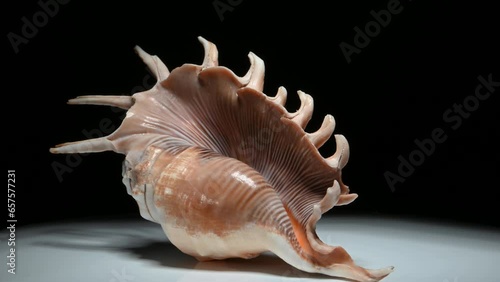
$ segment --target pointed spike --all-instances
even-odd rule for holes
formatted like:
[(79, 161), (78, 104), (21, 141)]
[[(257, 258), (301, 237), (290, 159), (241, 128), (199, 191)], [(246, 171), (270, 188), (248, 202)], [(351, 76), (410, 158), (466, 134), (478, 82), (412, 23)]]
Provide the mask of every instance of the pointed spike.
[(250, 62), (250, 66), (246, 74), (242, 77), (238, 77), (239, 82), (243, 85), (247, 85), (249, 82), (254, 70), (255, 66), (255, 62), (254, 57), (249, 54), (248, 57)]
[(313, 206), (313, 212), (309, 219), (308, 224), (314, 227), (316, 223), (321, 217), (321, 215), (325, 213), (335, 206), (339, 199), (341, 192), (340, 186), (338, 181), (334, 180), (332, 187), (328, 188), (325, 195), (321, 201)]
[(380, 269), (366, 269), (355, 264), (351, 257), (348, 254), (342, 247), (336, 247), (335, 252), (341, 252), (342, 254), (338, 253), (337, 256), (342, 257), (346, 255), (349, 256), (349, 263), (338, 263), (330, 266), (327, 271), (321, 272), (325, 274), (342, 277), (349, 281), (366, 282), (377, 282), (381, 280), (395, 270), (393, 266)]
[(336, 206), (340, 206), (349, 204), (353, 202), (354, 200), (358, 198), (358, 194), (354, 193), (350, 194), (340, 195), (339, 198), (338, 203), (337, 201)]
[(263, 91), (264, 80), (265, 68), (264, 61), (257, 56), (251, 51), (248, 55), (251, 65), (247, 73), (243, 77), (239, 78), (239, 82), (244, 85), (259, 91)]
[(54, 154), (60, 154), (83, 153), (99, 152), (108, 151), (115, 151), (114, 144), (113, 146), (112, 142), (105, 137), (97, 138), (73, 142), (69, 142), (57, 145), (53, 148), (50, 148), (50, 152)]
[(297, 91), (298, 94), (301, 102), (301, 105), (298, 111), (290, 115), (292, 120), (302, 128), (305, 128), (311, 118), (313, 112), (314, 102), (313, 98), (309, 95), (301, 91)]
[(373, 280), (371, 281), (378, 281), (381, 279), (382, 279), (387, 276), (394, 271), (394, 267), (392, 266), (388, 266), (390, 267), (387, 267), (379, 269), (366, 269), (366, 270), (369, 274), (369, 275)]
[(287, 90), (282, 86), (278, 88), (277, 94), (273, 97), (268, 97), (268, 99), (277, 104), (284, 106), (286, 102), (287, 96)]
[(326, 213), (328, 211), (335, 206), (339, 198), (341, 191), (338, 181), (334, 180), (333, 186), (327, 189), (327, 191), (323, 199), (319, 202), (321, 213), (322, 214)]
[(100, 95), (89, 95), (85, 96), (79, 96), (68, 101), (68, 104), (77, 105), (99, 105), (112, 106), (124, 109), (129, 109), (134, 103), (134, 99), (130, 96), (122, 96)]
[(314, 204), (313, 209), (311, 216), (310, 216), (306, 226), (306, 234), (307, 240), (313, 250), (322, 254), (325, 255), (329, 253), (333, 250), (333, 247), (325, 244), (320, 240), (316, 233), (316, 225), (322, 215), (321, 207), (320, 204)]
[(138, 46), (134, 46), (134, 50), (139, 56), (153, 74), (158, 81), (161, 81), (167, 78), (170, 72), (169, 71), (165, 64), (155, 55), (151, 55), (146, 52), (141, 48)]
[(313, 133), (307, 133), (308, 138), (316, 148), (320, 148), (325, 142), (329, 140), (329, 139), (333, 133), (335, 128), (335, 120), (333, 116), (328, 114), (329, 115), (326, 115), (320, 129)]
[(199, 35), (198, 39), (202, 45), (203, 45), (205, 54), (204, 59), (202, 64), (202, 68), (206, 68), (211, 67), (218, 66), (218, 51), (216, 45), (211, 42), (207, 41), (207, 40), (200, 36)]
[(327, 191), (325, 195), (321, 201), (313, 206), (313, 211), (308, 221), (306, 228), (306, 234), (309, 242), (314, 250), (324, 254), (330, 253), (333, 249), (333, 247), (325, 244), (319, 240), (315, 234), (316, 224), (324, 213), (328, 211), (335, 206), (339, 199), (340, 193), (340, 186), (338, 182), (334, 180), (333, 186), (327, 189)]
[(332, 167), (342, 169), (347, 164), (349, 157), (349, 145), (346, 138), (342, 135), (339, 134), (335, 135), (334, 134), (337, 145), (337, 149), (335, 153), (330, 157), (326, 159), (327, 163)]
[(250, 52), (248, 57), (253, 57), (254, 64), (255, 66), (251, 75), (250, 78), (249, 82), (247, 86), (254, 89), (259, 91), (263, 91), (265, 68), (264, 61), (252, 52)]

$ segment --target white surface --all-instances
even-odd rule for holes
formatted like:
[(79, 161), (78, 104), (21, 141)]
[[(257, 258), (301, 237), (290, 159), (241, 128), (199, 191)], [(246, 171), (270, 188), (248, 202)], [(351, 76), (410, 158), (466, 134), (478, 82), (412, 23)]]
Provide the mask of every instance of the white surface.
[[(178, 281), (229, 281), (233, 282), (256, 281), (344, 281), (325, 276), (306, 273), (296, 270), (270, 253), (250, 260), (236, 259), (212, 262), (200, 262), (182, 253), (169, 243), (159, 225), (143, 220), (128, 220), (108, 220), (53, 224), (19, 227), (16, 231), (16, 275), (9, 274), (4, 262), (0, 274), (0, 281), (38, 282), (79, 281), (113, 282)], [(499, 282), (500, 254), (500, 231), (453, 226), (445, 226), (431, 223), (362, 217), (344, 217), (334, 216), (321, 218), (318, 224), (318, 233), (321, 239), (330, 244), (342, 245), (359, 265), (369, 268), (376, 268), (394, 265), (396, 271), (381, 281), (428, 282)], [(2, 239), (0, 250), (5, 262), (8, 252), (7, 231), (0, 233)]]

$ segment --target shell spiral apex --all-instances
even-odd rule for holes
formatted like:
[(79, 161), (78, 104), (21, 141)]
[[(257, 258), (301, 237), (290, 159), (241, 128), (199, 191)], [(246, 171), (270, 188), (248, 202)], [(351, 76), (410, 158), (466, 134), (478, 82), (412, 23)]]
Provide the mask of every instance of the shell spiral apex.
[(274, 97), (263, 94), (265, 63), (253, 53), (249, 52), (250, 68), (244, 76), (237, 76), (229, 69), (218, 64), (218, 49), (213, 43), (199, 37), (205, 51), (202, 65), (185, 64), (170, 71), (158, 57), (150, 55), (138, 46), (134, 49), (158, 80), (151, 89), (128, 96), (93, 95), (79, 97), (69, 100), (69, 104), (107, 105), (127, 109), (126, 117), (114, 133), (104, 137), (61, 144), (49, 150), (53, 153), (78, 153), (112, 151), (126, 155), (123, 164), (123, 180), (128, 192), (137, 202), (142, 217), (161, 225), (170, 242), (182, 251), (200, 260), (221, 259), (234, 257), (251, 258), (269, 250), (291, 265), (301, 270), (359, 281), (379, 281), (393, 271), (392, 267), (372, 270), (356, 265), (348, 253), (340, 246), (330, 246), (321, 241), (315, 231), (317, 222), (325, 212), (336, 206), (349, 204), (357, 198), (341, 180), (341, 171), (349, 159), (349, 144), (343, 135), (334, 135), (337, 146), (336, 153), (325, 159), (317, 150), (333, 135), (336, 120), (329, 114), (316, 132), (310, 133), (303, 131), (313, 114), (313, 97), (298, 90), (301, 106), (296, 112), (289, 113), (284, 106), (288, 92), (281, 86)]

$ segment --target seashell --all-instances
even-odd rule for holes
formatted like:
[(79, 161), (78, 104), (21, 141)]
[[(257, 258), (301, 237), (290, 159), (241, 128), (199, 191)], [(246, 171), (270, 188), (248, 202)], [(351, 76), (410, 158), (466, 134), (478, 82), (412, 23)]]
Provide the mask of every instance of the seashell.
[(69, 104), (107, 105), (127, 109), (127, 114), (119, 128), (109, 136), (81, 141), (65, 143), (50, 149), (52, 153), (79, 153), (112, 151), (126, 155), (123, 165), (123, 180), (128, 192), (137, 202), (142, 217), (160, 224), (172, 244), (182, 251), (202, 261), (235, 257), (252, 258), (266, 251), (272, 252), (294, 267), (303, 271), (350, 279), (357, 281), (378, 281), (393, 271), (393, 267), (371, 270), (356, 265), (344, 248), (323, 243), (315, 232), (316, 224), (323, 214), (333, 207), (351, 203), (357, 198), (341, 180), (341, 171), (349, 159), (349, 145), (344, 135), (334, 135), (338, 150), (331, 156), (324, 159), (317, 150), (332, 136), (336, 120), (330, 115), (326, 116), (319, 130), (308, 134), (304, 130), (313, 113), (313, 98), (298, 90), (301, 106), (296, 112), (290, 113), (284, 107), (287, 95), (286, 88), (280, 87), (274, 97), (263, 94), (264, 74), (264, 62), (253, 53), (249, 52), (250, 70), (241, 78), (225, 67), (219, 66), (217, 46), (199, 36), (205, 51), (203, 65), (185, 64), (170, 72), (161, 60), (136, 47), (136, 52), (157, 78), (157, 83), (149, 90), (129, 96), (82, 96), (69, 100)]

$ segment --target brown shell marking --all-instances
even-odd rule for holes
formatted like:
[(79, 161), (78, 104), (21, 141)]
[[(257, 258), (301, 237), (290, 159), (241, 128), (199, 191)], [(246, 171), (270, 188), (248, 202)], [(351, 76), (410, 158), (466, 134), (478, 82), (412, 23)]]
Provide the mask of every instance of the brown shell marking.
[(199, 37), (205, 49), (203, 65), (185, 64), (170, 72), (159, 58), (148, 54), (137, 46), (136, 51), (159, 81), (152, 89), (129, 96), (84, 96), (69, 100), (70, 104), (110, 105), (128, 110), (126, 117), (115, 132), (105, 137), (61, 144), (50, 150), (54, 153), (72, 153), (113, 151), (127, 155), (124, 164), (124, 182), (129, 192), (137, 201), (143, 217), (161, 224), (171, 242), (184, 252), (203, 260), (231, 257), (252, 257), (264, 251), (271, 251), (301, 270), (361, 281), (378, 281), (393, 271), (392, 267), (376, 270), (368, 270), (356, 265), (343, 248), (325, 245), (316, 235), (315, 226), (321, 215), (336, 205), (348, 204), (357, 198), (341, 181), (341, 170), (348, 162), (349, 148), (346, 138), (341, 135), (335, 135), (337, 150), (331, 157), (323, 158), (317, 149), (327, 141), (334, 131), (335, 121), (331, 115), (326, 116), (320, 129), (313, 133), (306, 133), (304, 129), (313, 114), (313, 98), (298, 90), (301, 106), (296, 112), (290, 113), (284, 108), (287, 92), (282, 86), (273, 98), (262, 93), (264, 80), (264, 62), (253, 53), (249, 54), (251, 66), (246, 75), (239, 77), (227, 68), (218, 65), (218, 52), (215, 45)]

